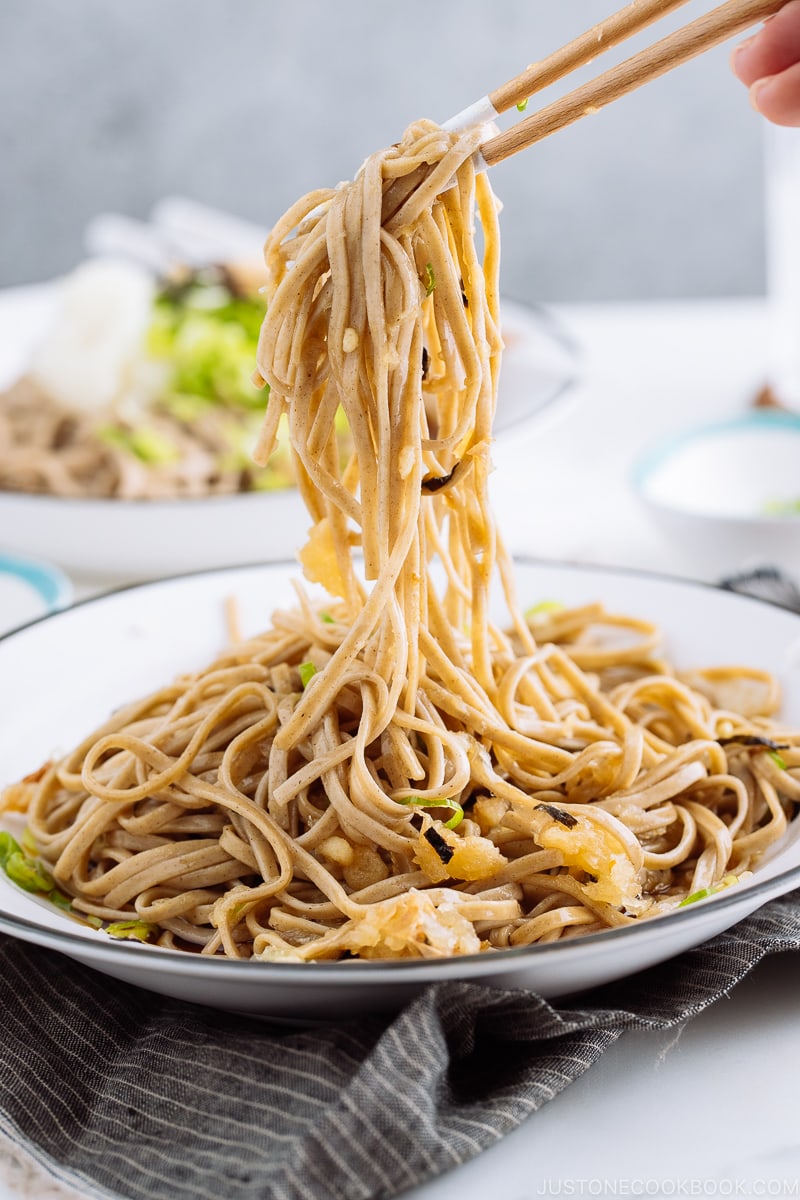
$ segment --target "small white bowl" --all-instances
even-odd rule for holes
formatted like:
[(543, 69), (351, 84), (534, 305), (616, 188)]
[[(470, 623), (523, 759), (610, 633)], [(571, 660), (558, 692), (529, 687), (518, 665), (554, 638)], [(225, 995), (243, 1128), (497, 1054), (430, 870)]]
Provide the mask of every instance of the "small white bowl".
[(800, 570), (800, 416), (781, 412), (759, 411), (682, 433), (651, 448), (634, 467), (632, 482), (635, 490), (659, 526), (682, 547), (686, 557), (702, 569), (706, 577), (768, 563), (793, 571)]

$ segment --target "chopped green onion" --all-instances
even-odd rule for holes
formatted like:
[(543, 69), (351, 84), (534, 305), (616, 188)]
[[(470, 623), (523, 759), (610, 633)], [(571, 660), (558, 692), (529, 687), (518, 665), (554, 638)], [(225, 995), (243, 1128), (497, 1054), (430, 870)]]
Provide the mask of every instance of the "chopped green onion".
[(10, 880), (26, 891), (43, 895), (58, 908), (71, 912), (73, 908), (71, 898), (58, 890), (51, 875), (37, 858), (38, 849), (27, 826), (21, 838), (22, 846), (7, 831), (0, 832), (0, 865)]
[(768, 516), (784, 517), (800, 515), (800, 497), (795, 498), (783, 499), (774, 499), (766, 502), (763, 506), (761, 515)]
[(444, 808), (453, 810), (454, 814), (448, 821), (444, 823), (444, 827), (451, 830), (456, 828), (464, 818), (464, 811), (461, 805), (454, 798), (444, 798), (436, 800), (429, 800), (425, 798), (410, 797), (397, 801), (406, 806), (426, 808)]
[(544, 614), (561, 610), (565, 607), (562, 601), (555, 600), (543, 600), (526, 609), (524, 615), (528, 619)]
[(435, 288), (436, 284), (435, 276), (432, 264), (430, 262), (426, 264), (426, 274), (425, 278), (426, 288), (426, 296), (430, 296)]
[(769, 750), (768, 755), (776, 764), (781, 770), (787, 770), (787, 763), (777, 751), (773, 750)]
[(678, 907), (683, 907), (707, 898), (716, 894), (728, 887), (736, 884), (740, 881), (734, 873), (729, 873), (718, 883), (706, 888), (701, 889), (689, 895), (681, 901)]
[(335, 623), (334, 619), (328, 611), (324, 611), (319, 613), (321, 621), (331, 624)]
[(5, 830), (0, 833), (0, 867), (5, 869), (8, 861), (11, 856), (17, 854), (22, 854), (21, 847), (14, 837)]
[(306, 688), (313, 677), (317, 672), (317, 668), (313, 662), (308, 661), (300, 664), (298, 669), (302, 685), (304, 689)]
[(28, 826), (25, 827), (21, 839), (21, 850), (29, 857), (36, 858), (39, 854), (39, 849), (35, 842)]
[(102, 929), (103, 925), (102, 919), (94, 915), (90, 914), (82, 917), (86, 924), (97, 930)]
[(105, 927), (105, 932), (114, 939), (133, 939), (146, 942), (153, 930), (152, 926), (143, 921), (137, 920), (115, 922)]
[(11, 854), (5, 864), (5, 872), (11, 880), (24, 890), (30, 892), (51, 892), (55, 886), (52, 878), (39, 863), (19, 851)]
[(528, 106), (529, 98), (525, 98), (522, 102), (517, 103), (516, 107), (519, 112), (524, 112)]

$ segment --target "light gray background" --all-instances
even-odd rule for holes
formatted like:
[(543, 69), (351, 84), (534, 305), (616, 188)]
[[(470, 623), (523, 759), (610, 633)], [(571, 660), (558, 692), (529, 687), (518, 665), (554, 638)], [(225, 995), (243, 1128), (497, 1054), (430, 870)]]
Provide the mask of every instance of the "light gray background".
[[(267, 224), (303, 191), (350, 177), (367, 153), (396, 139), (407, 123), (420, 115), (442, 120), (619, 6), (618, 0), (198, 0), (1, 0), (0, 25), (0, 285), (47, 279), (80, 259), (84, 224), (93, 213), (107, 208), (141, 218), (163, 194), (183, 193)], [(528, 302), (760, 293), (764, 287), (761, 124), (727, 65), (729, 47), (722, 47), (493, 170), (493, 182), (504, 202), (503, 292)], [(708, 9), (709, 3), (692, 3), (658, 26), (659, 35)], [(630, 46), (603, 59), (603, 67), (630, 52)]]

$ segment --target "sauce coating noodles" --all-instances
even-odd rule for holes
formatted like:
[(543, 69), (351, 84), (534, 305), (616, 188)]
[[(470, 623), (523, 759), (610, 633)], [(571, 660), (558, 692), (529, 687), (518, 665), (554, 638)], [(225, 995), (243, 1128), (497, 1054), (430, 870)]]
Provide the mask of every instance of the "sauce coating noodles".
[[(288, 418), (299, 486), (313, 525), (300, 558), (309, 579), (324, 586), (330, 598), (320, 603), (299, 590), (296, 608), (275, 613), (267, 633), (233, 645), (211, 666), (125, 708), (42, 776), (7, 789), (7, 802), (28, 809), (31, 837), (76, 911), (108, 921), (141, 921), (151, 941), (235, 957), (294, 960), (453, 955), (545, 942), (637, 922), (738, 880), (783, 831), (800, 796), (800, 735), (779, 728), (777, 686), (767, 674), (731, 667), (679, 675), (662, 655), (658, 630), (643, 621), (605, 612), (598, 604), (571, 610), (545, 604), (525, 615), (516, 600), (512, 567), (489, 510), (490, 445), (501, 353), (497, 206), (485, 175), (476, 175), (471, 159), (482, 131), (453, 134), (419, 121), (397, 145), (368, 159), (352, 184), (308, 195), (287, 212), (268, 239), (269, 303), (259, 345), (258, 371), (271, 388), (258, 458), (267, 461), (282, 417)], [(350, 454), (343, 456), (338, 434), (342, 412), (349, 428)], [(498, 595), (508, 616), (501, 625), (492, 618)]]

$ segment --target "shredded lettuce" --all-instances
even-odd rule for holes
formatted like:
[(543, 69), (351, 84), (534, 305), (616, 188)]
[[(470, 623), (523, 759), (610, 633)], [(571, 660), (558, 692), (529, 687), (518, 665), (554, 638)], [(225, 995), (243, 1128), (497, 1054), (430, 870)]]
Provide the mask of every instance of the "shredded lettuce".
[[(282, 490), (294, 486), (295, 480), (288, 441), (288, 424), (284, 419), (279, 430), (278, 443), (267, 467), (259, 469), (251, 458), (270, 390), (253, 385), (252, 376), (266, 304), (261, 295), (238, 295), (217, 274), (209, 277), (195, 273), (182, 282), (166, 285), (154, 302), (143, 353), (151, 371), (156, 367), (160, 384), (149, 405), (155, 417), (167, 417), (190, 430), (213, 413), (215, 435), (225, 443), (217, 456), (221, 471), (240, 475), (242, 490), (263, 491)], [(107, 424), (96, 431), (99, 439), (152, 467), (177, 462), (182, 455), (180, 435), (173, 442), (167, 431), (145, 424), (132, 427), (124, 422)]]
[(226, 286), (196, 283), (184, 289), (166, 289), (157, 299), (147, 341), (147, 350), (151, 357), (162, 362), (168, 370), (165, 405), (175, 404), (187, 411), (187, 396), (201, 402), (225, 406), (235, 411), (250, 410), (262, 411), (265, 403), (264, 391), (256, 388), (251, 380), (259, 333), (266, 307), (260, 296), (242, 297), (233, 295)]
[(110, 425), (101, 427), (97, 431), (98, 438), (108, 445), (126, 451), (148, 465), (163, 465), (176, 461), (180, 456), (178, 449), (163, 433), (150, 427), (144, 426), (129, 430), (122, 426)]

